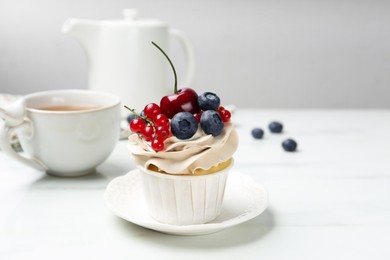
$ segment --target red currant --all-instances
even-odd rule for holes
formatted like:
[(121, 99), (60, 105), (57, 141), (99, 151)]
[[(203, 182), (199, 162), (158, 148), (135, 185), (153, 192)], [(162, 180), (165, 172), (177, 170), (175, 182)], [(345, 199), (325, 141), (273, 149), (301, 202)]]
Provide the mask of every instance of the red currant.
[(170, 124), (168, 118), (163, 114), (159, 114), (159, 116), (158, 114), (154, 120), (155, 127), (156, 126), (163, 126), (167, 128), (171, 127), (170, 126)]
[(222, 111), (225, 111), (225, 108), (222, 106), (220, 106), (217, 110), (217, 111), (220, 115)]
[(150, 141), (151, 140), (154, 133), (154, 129), (151, 125), (147, 125), (142, 132), (142, 134), (144, 138), (146, 141)]
[(154, 103), (150, 103), (146, 105), (144, 109), (144, 113), (146, 117), (152, 120), (156, 120), (154, 119), (158, 116), (157, 115), (161, 114), (161, 110), (159, 106), (156, 104)]
[(231, 114), (229, 110), (223, 110), (220, 112), (218, 111), (221, 117), (223, 122), (225, 122), (225, 123), (229, 121), (231, 117)]
[(170, 132), (169, 128), (168, 128), (164, 126), (158, 126), (156, 129), (156, 136), (159, 137), (164, 140), (168, 138), (170, 136)]
[(200, 119), (202, 114), (202, 111), (199, 112), (194, 114), (194, 116), (198, 123), (200, 123)]
[(142, 118), (136, 118), (132, 120), (130, 124), (130, 128), (132, 132), (137, 133), (142, 133), (146, 126), (146, 124)]
[(151, 146), (154, 151), (158, 152), (164, 150), (165, 146), (164, 148), (164, 140), (162, 140), (162, 139), (158, 137), (154, 137), (151, 142)]

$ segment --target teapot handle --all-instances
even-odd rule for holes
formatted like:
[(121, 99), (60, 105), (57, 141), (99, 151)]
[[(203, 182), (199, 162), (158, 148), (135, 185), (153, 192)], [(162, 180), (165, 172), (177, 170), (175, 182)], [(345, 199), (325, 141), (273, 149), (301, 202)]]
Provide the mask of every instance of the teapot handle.
[(186, 36), (180, 31), (176, 29), (170, 29), (169, 32), (172, 37), (178, 40), (178, 41), (181, 45), (185, 53), (186, 57), (187, 72), (185, 76), (184, 80), (182, 84), (183, 86), (187, 86), (189, 87), (192, 82), (194, 76), (195, 68), (195, 53), (194, 48), (191, 42), (187, 36)]

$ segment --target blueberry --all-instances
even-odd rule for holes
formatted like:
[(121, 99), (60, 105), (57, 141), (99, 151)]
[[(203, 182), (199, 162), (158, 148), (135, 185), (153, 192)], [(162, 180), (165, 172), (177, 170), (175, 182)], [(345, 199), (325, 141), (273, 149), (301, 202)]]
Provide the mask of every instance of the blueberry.
[(136, 118), (135, 114), (130, 114), (126, 119), (129, 124), (130, 124), (132, 120)]
[(269, 130), (273, 133), (281, 133), (283, 129), (283, 125), (280, 122), (274, 121), (270, 123), (268, 127), (269, 127)]
[(260, 128), (254, 128), (251, 133), (252, 133), (252, 136), (256, 139), (261, 139), (263, 137), (264, 133), (264, 131)]
[(212, 110), (208, 110), (203, 112), (200, 119), (200, 123), (201, 127), (206, 134), (210, 134), (214, 136), (217, 136), (222, 133), (223, 127), (224, 129), (224, 124), (218, 112)]
[(198, 128), (198, 123), (194, 116), (191, 113), (187, 112), (178, 112), (171, 120), (171, 131), (173, 135), (179, 139), (188, 139), (192, 137), (196, 132)]
[(206, 92), (198, 96), (198, 104), (200, 108), (204, 111), (209, 110), (217, 110), (220, 105), (220, 98), (214, 93), (208, 92)]
[[(142, 110), (139, 115), (139, 117), (144, 118), (145, 116), (144, 110)], [(148, 121), (145, 119), (142, 120), (147, 124), (148, 124)]]
[(285, 151), (292, 152), (296, 150), (297, 146), (297, 144), (295, 140), (291, 139), (287, 139), (282, 142), (282, 146)]
[(141, 117), (145, 117), (144, 110), (142, 110), (139, 115)]

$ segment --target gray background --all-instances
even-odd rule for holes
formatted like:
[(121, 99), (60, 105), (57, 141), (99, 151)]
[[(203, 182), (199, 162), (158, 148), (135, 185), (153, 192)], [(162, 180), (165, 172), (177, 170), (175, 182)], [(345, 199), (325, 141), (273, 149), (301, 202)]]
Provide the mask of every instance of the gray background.
[[(192, 0), (138, 1), (78, 0), (57, 1), (51, 0), (0, 0), (0, 93), (23, 94), (49, 89), (72, 88), (86, 88), (87, 82), (88, 64), (85, 54), (77, 41), (61, 32), (61, 26), (68, 17), (99, 19), (119, 19), (123, 8), (138, 8), (141, 18), (155, 18), (167, 22), (171, 27), (183, 30), (195, 45), (197, 63), (196, 75), (192, 87), (199, 92), (211, 90), (219, 94), (225, 104), (235, 104), (240, 107), (281, 108), (390, 108), (390, 1), (368, 0), (314, 1), (305, 0), (245, 1), (234, 0), (220, 1)], [(183, 59), (179, 47), (173, 44), (170, 50), (172, 58), (178, 68), (179, 77), (185, 71)]]

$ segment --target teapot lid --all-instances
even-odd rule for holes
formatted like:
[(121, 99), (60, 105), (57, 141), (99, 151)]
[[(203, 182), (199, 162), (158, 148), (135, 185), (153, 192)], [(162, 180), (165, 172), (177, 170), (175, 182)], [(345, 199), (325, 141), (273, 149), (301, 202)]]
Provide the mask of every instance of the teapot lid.
[(143, 20), (138, 19), (138, 15), (139, 13), (137, 9), (124, 9), (123, 11), (124, 21), (126, 24), (130, 24), (138, 26), (165, 26), (166, 24), (156, 19), (141, 19)]

